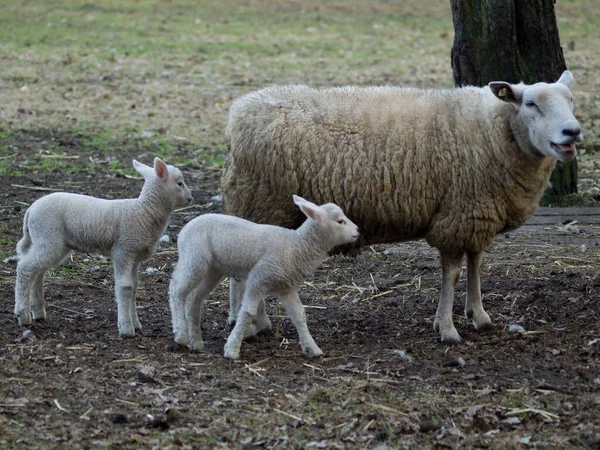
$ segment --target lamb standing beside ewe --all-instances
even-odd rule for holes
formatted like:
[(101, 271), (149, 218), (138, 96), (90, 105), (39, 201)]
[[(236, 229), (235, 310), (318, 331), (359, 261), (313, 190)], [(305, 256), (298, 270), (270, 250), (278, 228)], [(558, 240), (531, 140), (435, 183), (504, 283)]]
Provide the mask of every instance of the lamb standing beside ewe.
[[(357, 226), (348, 219), (337, 205), (331, 203), (319, 206), (294, 195), (293, 200), (307, 218), (300, 228), (293, 230), (267, 225), (259, 225), (240, 218), (218, 214), (208, 214), (195, 218), (183, 227), (178, 238), (179, 260), (174, 271), (169, 289), (175, 342), (188, 346), (193, 350), (200, 350), (204, 347), (200, 325), (203, 299), (226, 277), (240, 278), (242, 301), (235, 309), (239, 311), (235, 326), (226, 343), (224, 353), (227, 358), (238, 359), (243, 338), (247, 335), (248, 327), (256, 325), (256, 332), (271, 328), (271, 324), (264, 310), (264, 295), (276, 294), (297, 329), (302, 350), (307, 356), (319, 356), (323, 353), (311, 336), (307, 326), (305, 312), (298, 295), (298, 286), (308, 276), (314, 272), (331, 249), (337, 246), (356, 241), (359, 235)], [(260, 312), (261, 322), (255, 321)]]
[[(319, 203), (336, 202), (361, 228), (362, 244), (387, 243), (422, 238), (440, 251), (443, 276), (441, 294), (434, 325), (444, 343), (457, 343), (461, 340), (451, 317), (455, 285), (460, 273), (463, 255), (467, 254), (467, 297), (465, 311), (477, 330), (491, 326), (491, 320), (482, 306), (480, 288), (480, 268), (483, 252), (497, 233), (513, 230), (521, 225), (534, 213), (557, 159), (564, 162), (575, 158), (573, 143), (582, 139), (580, 127), (573, 114), (573, 96), (569, 89), (573, 76), (566, 70), (556, 83), (516, 84), (493, 82), (484, 88), (422, 89), (387, 87), (350, 87), (315, 89), (304, 86), (271, 87), (248, 94), (232, 103), (226, 133), (229, 150), (222, 182), (225, 212), (257, 222), (295, 228), (300, 221), (299, 213), (285, 200), (293, 192)], [(236, 281), (232, 280), (232, 297), (236, 291)]]
[(43, 282), (46, 271), (61, 262), (73, 251), (108, 254), (112, 257), (115, 281), (115, 289), (118, 311), (118, 326), (121, 336), (133, 336), (141, 327), (136, 310), (135, 297), (139, 264), (155, 254), (159, 238), (164, 234), (170, 215), (176, 207), (191, 203), (192, 196), (179, 169), (164, 163), (160, 158), (154, 158), (154, 169), (133, 160), (134, 169), (146, 180), (137, 199), (106, 200), (83, 195), (68, 193), (54, 193), (36, 200), (26, 212), (23, 227), (23, 237), (17, 244), (18, 259), (14, 311), (21, 325), (31, 324), (31, 315), (34, 320), (46, 319), (43, 289)]

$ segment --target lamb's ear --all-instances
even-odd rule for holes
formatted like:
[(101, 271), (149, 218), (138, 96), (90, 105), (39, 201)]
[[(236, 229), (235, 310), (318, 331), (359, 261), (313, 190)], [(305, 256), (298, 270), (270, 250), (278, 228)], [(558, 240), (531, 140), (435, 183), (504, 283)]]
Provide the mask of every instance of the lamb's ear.
[(318, 222), (324, 221), (326, 217), (322, 209), (317, 205), (298, 196), (293, 195), (293, 200), (294, 202), (308, 218), (310, 218)]
[(150, 176), (154, 173), (154, 170), (150, 167), (142, 163), (141, 163), (134, 159), (132, 163), (135, 170), (145, 179)]
[(160, 179), (165, 180), (168, 178), (168, 169), (167, 165), (164, 161), (157, 157), (155, 157), (154, 162), (154, 170), (156, 174)]
[(557, 81), (557, 83), (561, 83), (567, 87), (571, 87), (570, 86), (574, 79), (572, 74), (569, 70), (565, 70)]
[(505, 82), (501, 81), (497, 81), (491, 82), (488, 85), (492, 93), (499, 99), (503, 101), (516, 104), (520, 104), (522, 100), (522, 96), (525, 89), (525, 85), (521, 84), (515, 85)]

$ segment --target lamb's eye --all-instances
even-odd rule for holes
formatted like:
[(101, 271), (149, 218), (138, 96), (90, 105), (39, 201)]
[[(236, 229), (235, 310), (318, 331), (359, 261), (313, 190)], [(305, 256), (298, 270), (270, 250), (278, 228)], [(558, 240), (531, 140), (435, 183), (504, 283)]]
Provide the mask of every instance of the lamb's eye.
[(345, 225), (346, 223), (347, 222), (343, 219), (338, 219), (337, 222), (338, 224)]
[(179, 182), (177, 183), (179, 187), (183, 187), (184, 186), (184, 182), (180, 180), (181, 181), (177, 181)]
[(531, 107), (537, 108), (537, 106), (535, 102), (530, 100), (525, 103), (526, 106)]

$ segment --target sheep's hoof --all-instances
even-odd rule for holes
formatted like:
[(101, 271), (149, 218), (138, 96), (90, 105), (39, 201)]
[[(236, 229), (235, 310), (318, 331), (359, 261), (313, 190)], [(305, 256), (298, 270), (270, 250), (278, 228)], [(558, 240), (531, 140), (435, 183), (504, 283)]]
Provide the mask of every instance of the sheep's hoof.
[(47, 316), (46, 315), (46, 311), (44, 310), (40, 310), (42, 311), (32, 311), (32, 317), (34, 321), (42, 321), (46, 320)]
[(32, 320), (30, 316), (28, 315), (17, 315), (19, 325), (24, 326), (30, 325), (32, 322)]
[(467, 318), (471, 319), (475, 329), (479, 331), (492, 329), (492, 323), (491, 319), (487, 313), (483, 310), (478, 313), (471, 311), (466, 312)]
[(303, 351), (305, 355), (312, 358), (313, 357), (323, 356), (323, 351), (318, 347), (313, 347), (315, 348), (308, 348)]
[(239, 352), (237, 352), (225, 350), (224, 355), (225, 358), (234, 360), (238, 360), (240, 359), (240, 355)]
[(188, 345), (191, 351), (200, 351), (204, 349), (204, 344), (203, 340), (193, 339), (192, 339)]
[(443, 344), (452, 345), (456, 345), (460, 344), (461, 340), (461, 338), (455, 328), (451, 328), (453, 329), (446, 330), (441, 332), (441, 341)]
[(189, 344), (189, 339), (187, 335), (188, 334), (175, 334), (174, 340), (177, 344), (181, 345), (186, 346)]
[(135, 330), (132, 326), (130, 329), (120, 329), (119, 332), (121, 337), (134, 337), (135, 335)]

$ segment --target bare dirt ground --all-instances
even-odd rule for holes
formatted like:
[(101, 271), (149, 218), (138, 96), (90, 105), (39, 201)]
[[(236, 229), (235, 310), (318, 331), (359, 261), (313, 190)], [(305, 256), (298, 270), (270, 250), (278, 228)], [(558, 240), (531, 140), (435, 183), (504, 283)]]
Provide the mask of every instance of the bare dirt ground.
[[(6, 254), (0, 270), (0, 448), (457, 448), (600, 448), (600, 284), (598, 277), (600, 223), (593, 214), (566, 228), (565, 217), (545, 216), (511, 234), (498, 236), (485, 256), (482, 284), (484, 303), (496, 326), (490, 332), (476, 333), (462, 314), (465, 292), (464, 279), (459, 282), (454, 320), (465, 342), (456, 347), (442, 346), (432, 328), (441, 278), (437, 254), (423, 242), (366, 248), (357, 258), (330, 257), (301, 290), (312, 333), (326, 357), (308, 360), (300, 351), (295, 330), (274, 300), (267, 305), (275, 326), (273, 335), (243, 344), (240, 363), (223, 359), (223, 348), (227, 335), (227, 284), (218, 287), (205, 306), (203, 330), (207, 350), (197, 355), (172, 344), (166, 286), (176, 257), (174, 244), (167, 244), (142, 267), (138, 295), (143, 334), (125, 340), (118, 336), (111, 263), (90, 255), (76, 255), (66, 265), (55, 269), (45, 278), (49, 320), (20, 328), (12, 314), (15, 262)], [(114, 175), (98, 154), (79, 152), (66, 169), (5, 176), (0, 187), (0, 225), (4, 238), (18, 242), (25, 205), (52, 189), (112, 197), (137, 196), (142, 180)], [(221, 209), (217, 198), (220, 170), (201, 165), (183, 171), (194, 191), (195, 207), (175, 213), (168, 231), (173, 240), (182, 225), (196, 215)], [(40, 163), (39, 145), (54, 142), (62, 156), (80, 148), (77, 134), (31, 131), (12, 136), (19, 147), (15, 168), (26, 161)], [(125, 166), (136, 156), (148, 162), (156, 149), (137, 149), (134, 142), (114, 156)], [(510, 334), (507, 329), (514, 324), (523, 326), (525, 333)]]

